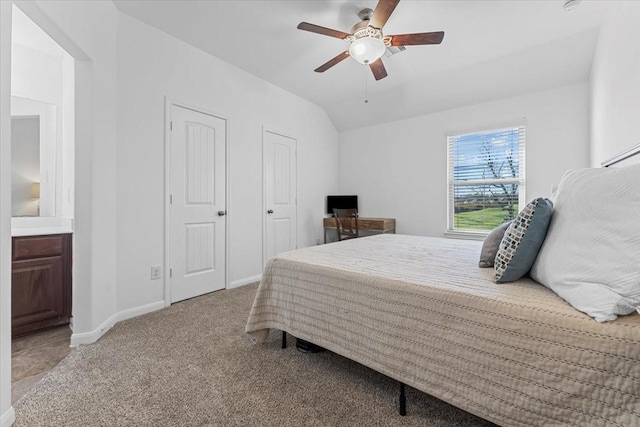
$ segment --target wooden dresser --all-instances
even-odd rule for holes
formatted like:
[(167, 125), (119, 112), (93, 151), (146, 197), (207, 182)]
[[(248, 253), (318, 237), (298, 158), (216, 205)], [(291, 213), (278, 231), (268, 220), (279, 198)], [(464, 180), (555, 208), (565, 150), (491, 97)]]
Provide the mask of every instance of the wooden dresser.
[(68, 324), (71, 316), (71, 270), (72, 262), (71, 241), (71, 234), (13, 237), (12, 242), (12, 336), (18, 336), (59, 325)]

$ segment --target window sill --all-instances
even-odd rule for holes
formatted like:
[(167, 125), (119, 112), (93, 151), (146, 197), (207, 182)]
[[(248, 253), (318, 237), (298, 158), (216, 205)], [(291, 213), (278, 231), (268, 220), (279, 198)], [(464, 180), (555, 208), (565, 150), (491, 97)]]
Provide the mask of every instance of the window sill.
[(446, 238), (458, 239), (471, 240), (476, 240), (480, 241), (485, 239), (490, 232), (472, 231), (457, 231), (449, 230), (444, 233)]

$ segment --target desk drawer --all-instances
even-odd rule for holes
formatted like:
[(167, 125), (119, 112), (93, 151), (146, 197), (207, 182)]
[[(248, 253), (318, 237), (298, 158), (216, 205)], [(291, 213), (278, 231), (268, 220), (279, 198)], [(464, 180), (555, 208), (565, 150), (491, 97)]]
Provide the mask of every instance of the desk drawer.
[(395, 230), (395, 219), (373, 219), (363, 218), (358, 220), (358, 225), (359, 229), (365, 230), (376, 231), (390, 231)]
[(358, 219), (358, 225), (359, 229), (365, 230), (378, 231), (383, 231), (384, 229), (384, 222), (379, 220)]

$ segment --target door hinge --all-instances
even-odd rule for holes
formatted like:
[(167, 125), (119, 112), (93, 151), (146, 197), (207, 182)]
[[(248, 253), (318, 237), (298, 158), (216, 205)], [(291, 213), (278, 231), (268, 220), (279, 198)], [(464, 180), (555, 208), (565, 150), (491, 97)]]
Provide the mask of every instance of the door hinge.
[(173, 123), (174, 122), (170, 121), (170, 129), (172, 132), (173, 128)]
[(169, 277), (172, 278), (172, 268), (170, 268), (169, 271)]
[(170, 204), (172, 204), (172, 195), (170, 195)]

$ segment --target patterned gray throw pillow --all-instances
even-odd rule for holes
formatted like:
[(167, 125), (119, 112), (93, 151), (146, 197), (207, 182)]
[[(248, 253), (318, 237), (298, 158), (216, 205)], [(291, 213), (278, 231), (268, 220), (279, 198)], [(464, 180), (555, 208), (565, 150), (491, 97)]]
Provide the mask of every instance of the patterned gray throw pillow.
[(535, 260), (545, 238), (551, 217), (553, 205), (549, 199), (543, 198), (537, 198), (528, 204), (517, 216), (504, 234), (495, 259), (495, 283), (503, 283), (516, 280), (528, 273)]

